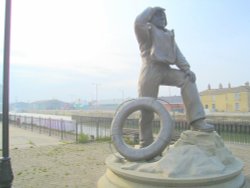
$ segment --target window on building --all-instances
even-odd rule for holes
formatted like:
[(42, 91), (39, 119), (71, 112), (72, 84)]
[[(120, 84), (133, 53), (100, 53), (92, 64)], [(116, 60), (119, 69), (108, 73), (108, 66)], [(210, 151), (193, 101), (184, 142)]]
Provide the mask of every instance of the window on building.
[(239, 103), (235, 103), (235, 111), (239, 111), (240, 109), (240, 104)]
[(216, 105), (214, 104), (212, 104), (212, 111), (216, 111)]
[(235, 92), (234, 97), (236, 101), (240, 100), (240, 93), (236, 93)]

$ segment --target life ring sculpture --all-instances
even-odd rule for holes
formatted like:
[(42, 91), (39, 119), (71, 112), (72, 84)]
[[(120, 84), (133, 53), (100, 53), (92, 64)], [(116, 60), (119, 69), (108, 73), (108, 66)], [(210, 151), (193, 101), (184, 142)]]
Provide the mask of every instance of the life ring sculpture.
[[(146, 97), (142, 97), (140, 98), (124, 102), (117, 111), (111, 125), (111, 137), (114, 145), (117, 151), (128, 160), (131, 161), (148, 160), (153, 158), (160, 154), (170, 142), (172, 133), (174, 126), (171, 118), (168, 112), (160, 101), (154, 98)], [(137, 149), (126, 144), (122, 137), (123, 133), (122, 129), (125, 121), (128, 116), (134, 112), (142, 109), (151, 110), (159, 115), (161, 122), (161, 126), (160, 131), (154, 142), (148, 146), (143, 148)]]

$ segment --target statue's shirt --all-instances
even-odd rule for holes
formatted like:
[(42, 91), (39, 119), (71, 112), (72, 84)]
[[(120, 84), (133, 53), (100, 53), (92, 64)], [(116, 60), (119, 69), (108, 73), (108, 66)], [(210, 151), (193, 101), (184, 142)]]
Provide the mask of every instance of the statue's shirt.
[(169, 64), (174, 64), (176, 61), (176, 51), (174, 37), (174, 33), (173, 31), (165, 30), (161, 30), (155, 27), (156, 26), (151, 26), (152, 41), (152, 45), (150, 53), (151, 58), (153, 61), (166, 63)]

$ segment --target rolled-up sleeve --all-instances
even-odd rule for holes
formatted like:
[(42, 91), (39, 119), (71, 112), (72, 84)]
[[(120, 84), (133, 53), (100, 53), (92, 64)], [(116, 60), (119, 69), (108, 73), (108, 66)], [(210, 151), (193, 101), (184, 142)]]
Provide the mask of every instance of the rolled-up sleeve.
[(151, 44), (150, 33), (151, 25), (149, 22), (154, 12), (153, 8), (150, 7), (145, 10), (139, 15), (137, 17), (135, 21), (134, 27), (137, 40), (138, 41), (140, 50), (142, 54), (149, 48), (150, 48)]

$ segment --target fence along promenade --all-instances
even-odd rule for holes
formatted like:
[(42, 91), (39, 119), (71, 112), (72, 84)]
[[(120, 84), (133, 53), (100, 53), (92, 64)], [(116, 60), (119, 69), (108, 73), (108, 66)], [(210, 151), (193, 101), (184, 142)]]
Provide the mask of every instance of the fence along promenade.
[(9, 117), (10, 125), (14, 126), (28, 130), (40, 133), (41, 134), (46, 134), (50, 136), (56, 136), (60, 138), (62, 140), (71, 140), (75, 141), (77, 136), (76, 131), (77, 129), (75, 121), (64, 119), (62, 119), (46, 117), (41, 116), (41, 117), (37, 116), (17, 115), (9, 115)]
[[(110, 126), (112, 121), (112, 117), (96, 117), (90, 116), (72, 115), (72, 120), (62, 119), (58, 119), (43, 117), (39, 117), (16, 115), (10, 115), (10, 124), (14, 126), (32, 131), (34, 131), (51, 136), (56, 136), (62, 140), (79, 141), (79, 135), (84, 134), (89, 135), (92, 139), (105, 138), (110, 137)], [(211, 120), (210, 118), (209, 123), (215, 124), (215, 128), (218, 134), (227, 142), (231, 143), (235, 143), (250, 144), (250, 121), (248, 120), (221, 120)], [(138, 117), (129, 117), (126, 121), (124, 125), (124, 135), (128, 135), (131, 134), (131, 137), (138, 139), (139, 132), (138, 121)], [(184, 120), (173, 119), (175, 124), (175, 129), (178, 136), (182, 131), (190, 129), (188, 123)], [(153, 130), (156, 136), (160, 129), (160, 121), (156, 119), (153, 122)]]

